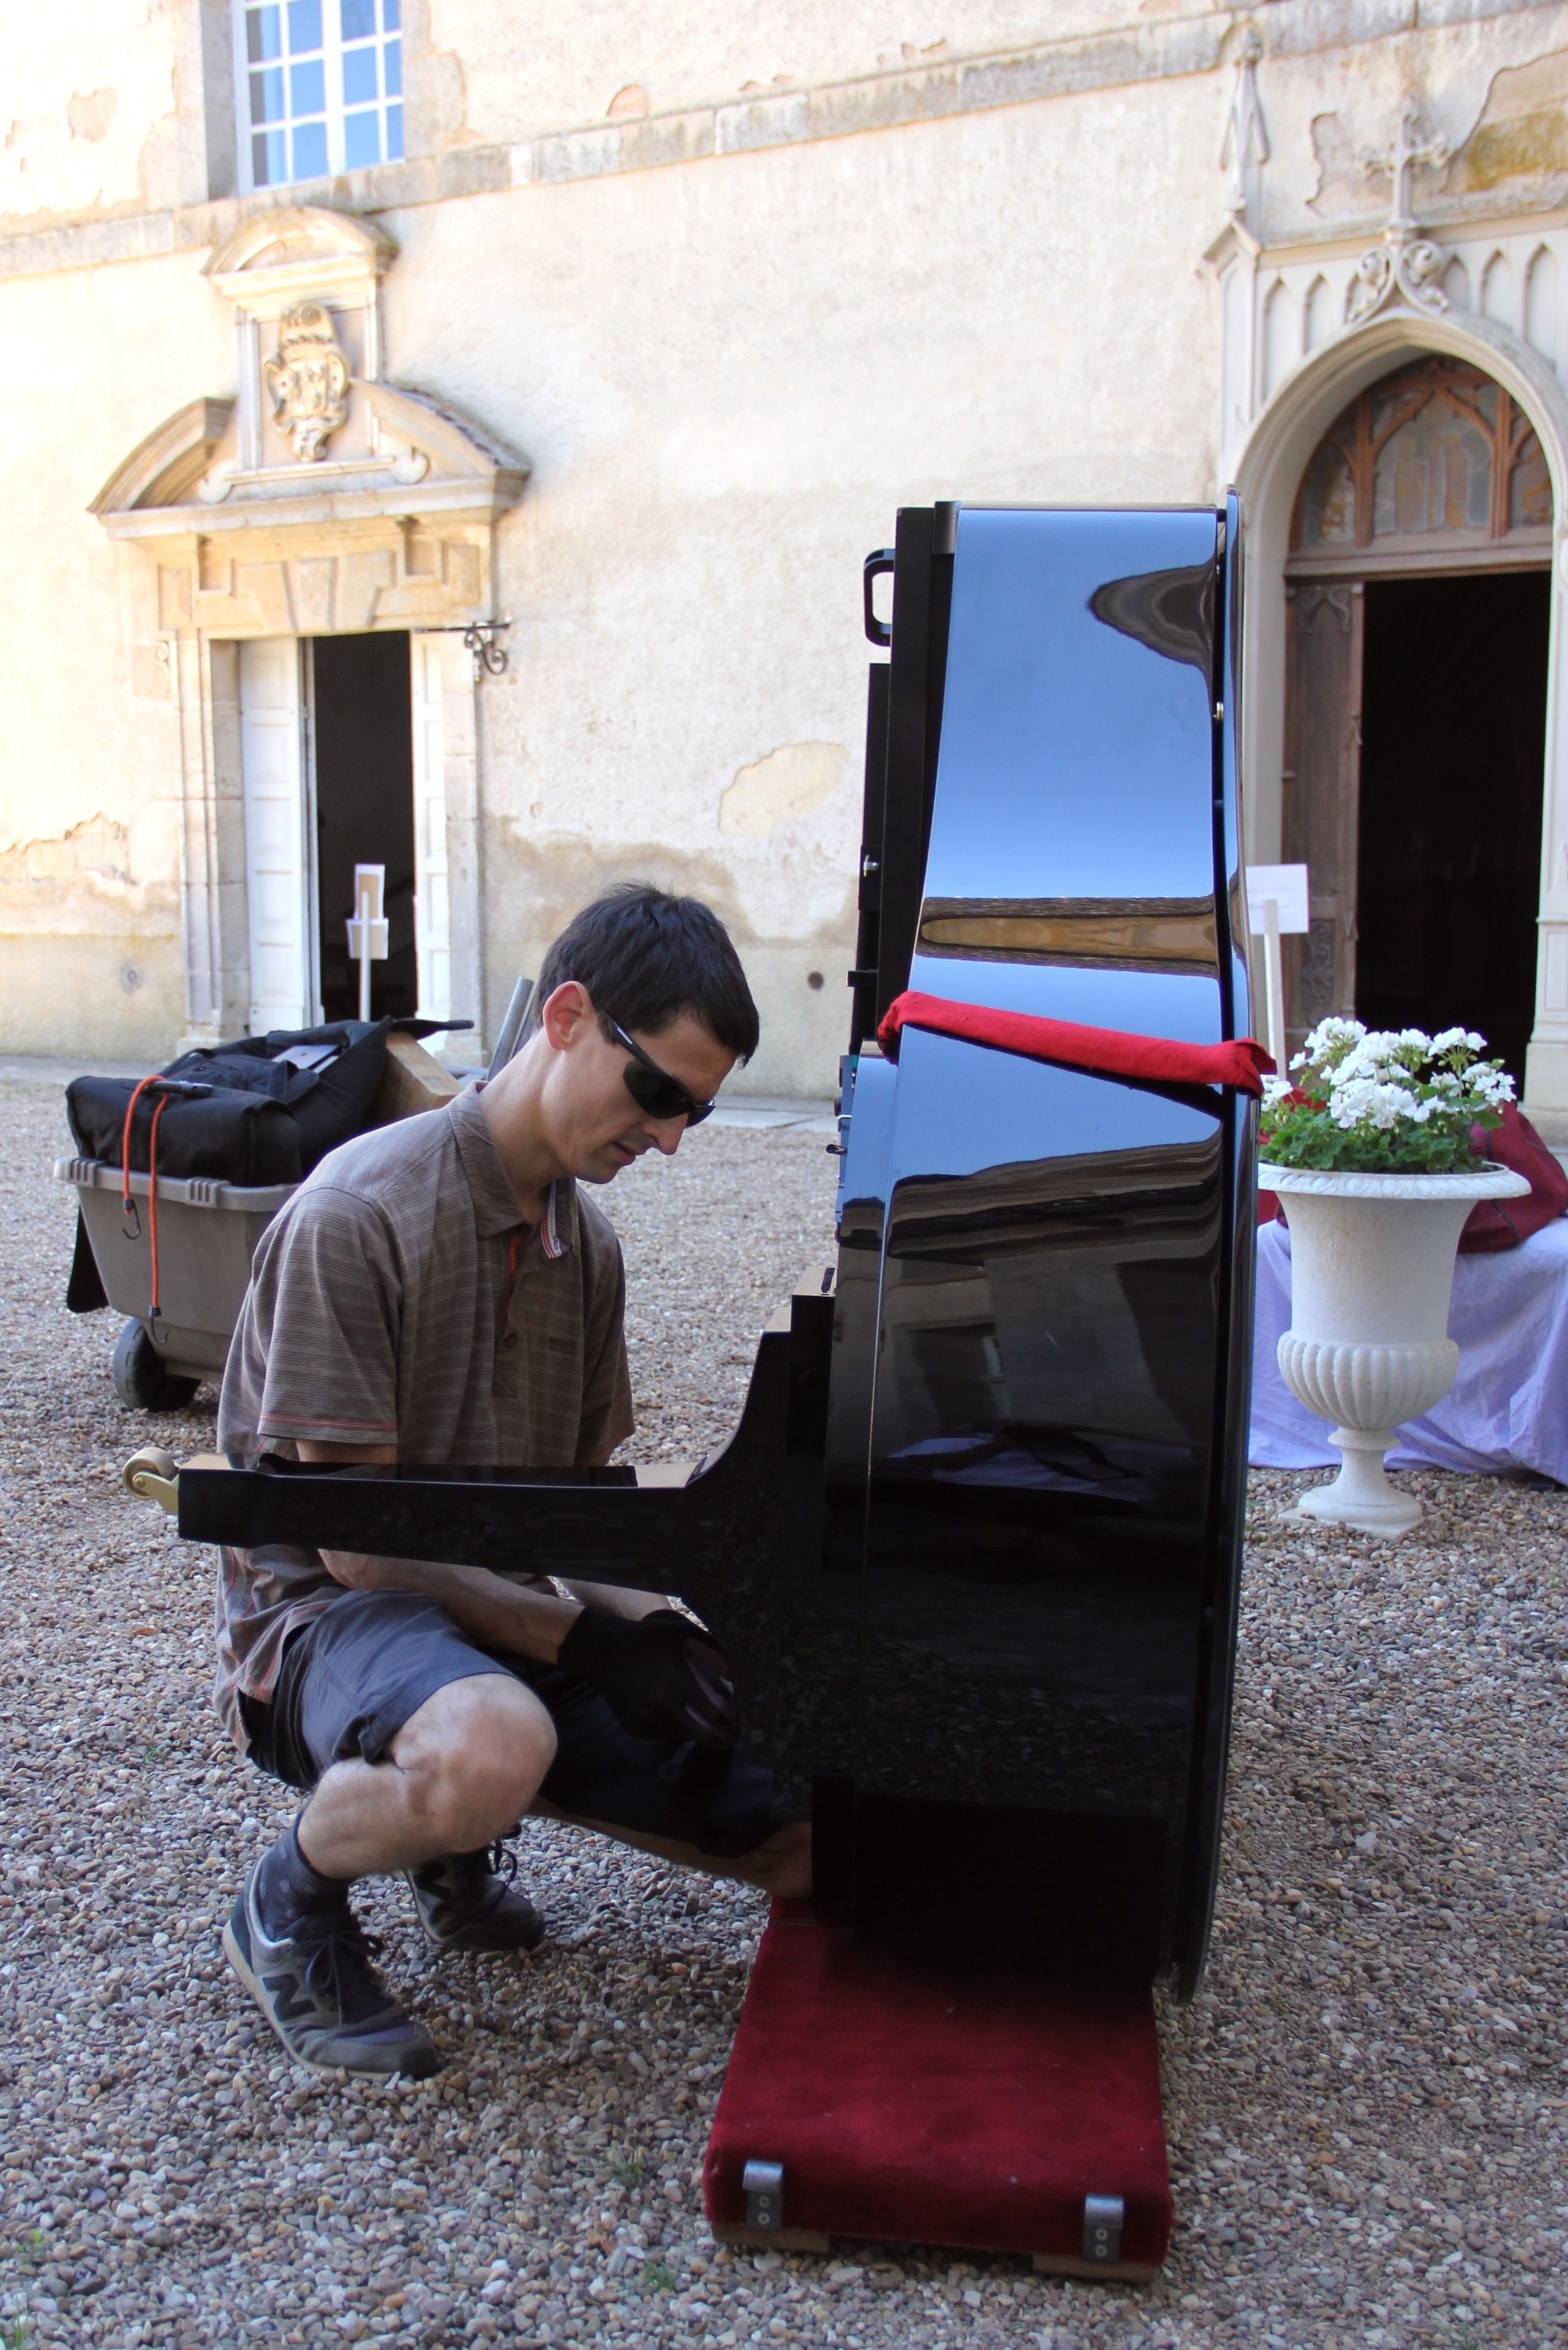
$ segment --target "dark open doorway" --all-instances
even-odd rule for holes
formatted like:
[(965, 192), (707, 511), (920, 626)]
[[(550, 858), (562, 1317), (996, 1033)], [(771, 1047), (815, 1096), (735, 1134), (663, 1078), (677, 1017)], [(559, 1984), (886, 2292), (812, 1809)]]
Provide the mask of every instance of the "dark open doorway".
[(313, 712), (322, 1006), (327, 1021), (358, 1016), (358, 969), (348, 961), (346, 923), (353, 910), (353, 869), (356, 863), (385, 864), (389, 960), (372, 965), (372, 1016), (410, 1016), (417, 1011), (418, 991), (414, 920), (414, 846), (410, 640), (404, 632), (318, 638), (313, 643)]
[(1549, 575), (1525, 572), (1366, 581), (1362, 707), (1355, 998), (1357, 1016), (1376, 1028), (1468, 1026), (1483, 1034), (1521, 1086), (1534, 1010), (1550, 607)]

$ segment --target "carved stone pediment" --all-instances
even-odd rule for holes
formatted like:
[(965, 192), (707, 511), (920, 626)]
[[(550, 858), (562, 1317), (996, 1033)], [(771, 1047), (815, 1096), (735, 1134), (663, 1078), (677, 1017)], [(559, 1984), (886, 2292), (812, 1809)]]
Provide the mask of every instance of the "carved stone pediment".
[(195, 399), (143, 440), (119, 464), (88, 508), (114, 531), (113, 517), (129, 513), (178, 507), (193, 496), (225, 435), (235, 405), (233, 399)]
[(214, 288), (244, 313), (275, 318), (301, 299), (310, 296), (343, 309), (361, 307), (397, 254), (396, 243), (379, 224), (322, 207), (286, 207), (251, 217), (214, 249), (203, 270)]
[[(213, 400), (195, 400), (151, 434), (118, 468), (89, 507), (115, 538), (144, 538), (193, 532), (224, 532), (263, 520), (275, 528), (288, 523), (314, 527), (377, 516), (416, 517), (441, 514), (491, 519), (517, 501), (526, 482), (527, 465), (422, 396), (350, 376), (343, 381), (340, 400), (323, 399), (319, 409), (286, 400), (268, 417), (260, 464), (247, 464), (243, 402)], [(301, 457), (296, 435), (304, 429), (320, 453)]]
[(379, 284), (397, 248), (379, 227), (322, 208), (292, 207), (254, 217), (210, 257), (205, 275), (235, 310), (236, 395), (194, 400), (150, 434), (118, 467), (90, 506), (111, 536), (142, 543), (158, 557), (149, 623), (161, 633), (202, 630), (226, 637), (481, 623), (490, 619), (493, 523), (522, 495), (528, 468), (519, 457), (424, 396), (380, 380)]
[(271, 525), (459, 511), (493, 517), (520, 496), (527, 470), (521, 461), (421, 398), (381, 382), (379, 285), (397, 249), (381, 227), (322, 207), (287, 207), (248, 220), (211, 255), (204, 275), (234, 308), (237, 391), (232, 401), (198, 400), (167, 421), (119, 466), (91, 507), (116, 537), (147, 537), (184, 530), (242, 527), (262, 507)]
[(118, 468), (90, 507), (116, 537), (146, 537), (189, 530), (227, 530), (263, 517), (274, 527), (286, 523), (317, 525), (381, 515), (401, 516), (462, 512), (492, 518), (517, 501), (527, 477), (527, 465), (419, 394), (351, 377), (344, 386), (342, 425), (306, 410), (303, 425), (322, 424), (316, 458), (297, 456), (294, 436), (302, 422), (283, 404), (271, 421), (262, 465), (246, 466), (239, 402), (197, 401), (161, 426)]
[(357, 432), (361, 450), (246, 472), (239, 463), (239, 421), (234, 402), (196, 400), (149, 437), (118, 469), (91, 507), (112, 536), (141, 543), (158, 557), (158, 628), (195, 627), (234, 636), (474, 622), (488, 618), (493, 519), (522, 494), (526, 469), (418, 394), (354, 381), (345, 438)]
[(194, 400), (150, 434), (118, 467), (90, 507), (112, 537), (159, 544), (161, 625), (301, 631), (483, 618), (487, 613), (493, 521), (523, 494), (525, 462), (429, 399), (380, 380), (378, 286), (397, 248), (379, 226), (321, 208), (293, 207), (254, 217), (211, 256), (204, 274), (235, 309), (236, 396)]

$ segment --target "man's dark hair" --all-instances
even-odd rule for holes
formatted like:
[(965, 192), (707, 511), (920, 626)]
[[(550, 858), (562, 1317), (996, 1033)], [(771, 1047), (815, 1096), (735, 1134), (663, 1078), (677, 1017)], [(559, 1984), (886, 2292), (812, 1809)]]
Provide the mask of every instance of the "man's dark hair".
[(694, 898), (673, 896), (644, 883), (625, 883), (606, 892), (578, 911), (545, 953), (534, 999), (535, 1026), (549, 994), (568, 980), (584, 986), (599, 1014), (630, 1031), (656, 1035), (686, 1012), (700, 1019), (718, 1042), (744, 1061), (757, 1049), (759, 1017), (736, 951), (724, 926), (709, 907)]

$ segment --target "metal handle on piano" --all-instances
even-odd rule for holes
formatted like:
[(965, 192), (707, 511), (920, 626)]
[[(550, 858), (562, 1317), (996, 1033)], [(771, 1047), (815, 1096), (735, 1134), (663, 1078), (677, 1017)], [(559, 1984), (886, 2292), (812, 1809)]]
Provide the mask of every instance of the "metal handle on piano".
[(883, 547), (867, 555), (863, 564), (863, 608), (865, 634), (872, 644), (881, 647), (891, 646), (891, 622), (884, 623), (876, 617), (873, 603), (873, 588), (876, 578), (885, 574), (891, 574), (895, 567), (895, 549)]
[(179, 1472), (172, 1456), (161, 1447), (149, 1446), (139, 1451), (123, 1465), (122, 1481), (128, 1491), (138, 1497), (157, 1503), (169, 1515), (179, 1515)]

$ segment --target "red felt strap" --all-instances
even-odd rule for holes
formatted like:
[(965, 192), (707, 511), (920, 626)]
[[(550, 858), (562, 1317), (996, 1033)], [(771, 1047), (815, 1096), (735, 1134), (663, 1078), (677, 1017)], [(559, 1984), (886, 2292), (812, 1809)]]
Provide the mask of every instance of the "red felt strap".
[(1275, 1064), (1263, 1046), (1250, 1036), (1207, 1045), (1137, 1035), (940, 998), (917, 991), (906, 991), (892, 1002), (877, 1030), (879, 1041), (891, 1049), (903, 1027), (913, 1026), (1028, 1057), (1086, 1070), (1094, 1074), (1173, 1084), (1226, 1087), (1255, 1096), (1262, 1093), (1262, 1076), (1272, 1072)]

